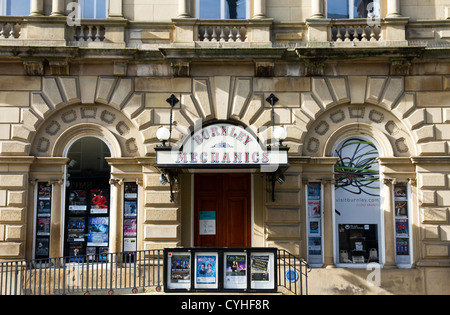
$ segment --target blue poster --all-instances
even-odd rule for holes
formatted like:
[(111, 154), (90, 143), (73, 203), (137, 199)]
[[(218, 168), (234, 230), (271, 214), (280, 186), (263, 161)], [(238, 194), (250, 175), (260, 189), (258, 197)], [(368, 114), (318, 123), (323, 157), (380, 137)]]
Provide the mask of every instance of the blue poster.
[(216, 268), (217, 256), (204, 255), (200, 255), (195, 258), (197, 259), (196, 266), (196, 280), (197, 284), (215, 284), (217, 280), (216, 275)]

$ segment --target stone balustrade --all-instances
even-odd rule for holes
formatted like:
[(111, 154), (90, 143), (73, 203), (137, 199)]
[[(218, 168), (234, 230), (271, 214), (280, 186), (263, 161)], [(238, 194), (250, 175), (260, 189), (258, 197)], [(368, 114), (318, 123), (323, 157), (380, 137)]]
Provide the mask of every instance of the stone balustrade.
[(335, 42), (366, 42), (368, 41), (373, 42), (382, 41), (381, 28), (381, 24), (372, 23), (368, 23), (368, 19), (353, 19), (351, 20), (333, 20), (331, 27), (331, 37), (330, 41)]

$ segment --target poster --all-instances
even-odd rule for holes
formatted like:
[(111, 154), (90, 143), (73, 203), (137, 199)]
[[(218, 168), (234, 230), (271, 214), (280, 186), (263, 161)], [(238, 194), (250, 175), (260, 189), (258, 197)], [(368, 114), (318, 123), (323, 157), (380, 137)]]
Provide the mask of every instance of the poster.
[(137, 199), (137, 191), (138, 185), (135, 183), (126, 182), (124, 186), (124, 198), (127, 199)]
[(129, 238), (124, 238), (124, 250), (125, 252), (129, 252), (136, 251), (137, 249), (137, 240), (136, 238), (132, 238), (128, 237)]
[(51, 213), (51, 201), (49, 200), (40, 200), (38, 201), (38, 205), (37, 212), (39, 217), (50, 217)]
[(244, 253), (225, 253), (224, 258), (224, 268), (225, 272), (224, 277), (225, 278), (224, 285), (225, 289), (247, 289), (247, 255)]
[(127, 218), (128, 219), (124, 219), (124, 236), (127, 237), (136, 237), (136, 231), (137, 223), (136, 225), (137, 219), (133, 219)]
[(308, 242), (308, 251), (309, 255), (321, 255), (321, 244), (322, 238), (320, 237), (309, 237)]
[(91, 201), (91, 206), (90, 210), (91, 214), (106, 214), (108, 211), (108, 202), (105, 191), (100, 189), (92, 189), (91, 191), (90, 189)]
[(38, 194), (38, 199), (41, 200), (50, 200), (51, 198), (51, 193), (52, 187), (50, 184), (46, 183), (39, 183)]
[(264, 253), (252, 253), (250, 258), (251, 262), (251, 289), (272, 289), (276, 286), (275, 281), (275, 277), (274, 270), (275, 272), (275, 267), (274, 261), (275, 257), (273, 253), (267, 252), (268, 253), (262, 252)]
[(125, 200), (124, 205), (124, 216), (127, 217), (136, 217), (137, 213), (137, 201), (135, 200)]
[(218, 254), (216, 253), (206, 254), (208, 253), (197, 253), (196, 256), (195, 274), (196, 274), (195, 282), (196, 288), (218, 288), (217, 269)]
[(50, 234), (50, 218), (44, 217), (45, 218), (38, 217), (37, 222), (37, 229), (36, 234), (39, 236), (49, 236)]
[(45, 238), (38, 238), (36, 239), (36, 243), (35, 256), (38, 257), (48, 257), (49, 255), (49, 238), (47, 237), (43, 237)]
[(78, 211), (86, 211), (87, 207), (87, 192), (84, 190), (71, 190), (69, 193), (69, 211), (73, 212)]
[(88, 219), (88, 225), (87, 246), (108, 246), (109, 224), (109, 217), (93, 217)]
[(69, 217), (68, 224), (67, 222), (68, 240), (70, 242), (74, 242), (81, 241), (81, 242), (85, 240), (85, 231), (85, 221), (84, 217)]
[(214, 211), (200, 211), (199, 214), (199, 235), (216, 235), (216, 212)]

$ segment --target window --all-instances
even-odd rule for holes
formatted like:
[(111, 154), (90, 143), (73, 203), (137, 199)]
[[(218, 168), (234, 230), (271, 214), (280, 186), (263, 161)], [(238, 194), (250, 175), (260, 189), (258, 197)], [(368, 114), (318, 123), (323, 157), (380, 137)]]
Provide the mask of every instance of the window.
[(81, 7), (80, 10), (81, 18), (92, 19), (103, 19), (108, 17), (108, 0), (81, 0), (80, 3)]
[(342, 142), (335, 151), (335, 156), (339, 158), (335, 168), (335, 228), (336, 263), (351, 266), (373, 262), (381, 263), (380, 254), (381, 250), (382, 220), (379, 164), (377, 159), (379, 156), (377, 147), (372, 141), (362, 138), (351, 138)]
[(249, 16), (249, 0), (197, 0), (197, 17), (201, 19), (247, 19)]
[(380, 17), (380, 0), (327, 0), (327, 17), (334, 19), (342, 19), (365, 18), (375, 18)]
[(30, 1), (28, 0), (0, 0), (0, 3), (2, 15), (11, 16), (26, 16), (30, 14)]

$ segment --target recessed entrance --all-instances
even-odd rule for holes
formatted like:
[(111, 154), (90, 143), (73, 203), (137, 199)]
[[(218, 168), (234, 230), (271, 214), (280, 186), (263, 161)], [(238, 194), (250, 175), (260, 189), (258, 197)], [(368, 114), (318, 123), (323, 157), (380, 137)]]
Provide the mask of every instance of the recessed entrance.
[(85, 137), (74, 142), (70, 147), (67, 155), (70, 160), (68, 168), (68, 187), (66, 187), (65, 218), (64, 255), (76, 260), (77, 256), (88, 255), (94, 259), (94, 257), (102, 258), (101, 254), (108, 252), (109, 244), (110, 187), (109, 183), (110, 173), (110, 168), (104, 157), (111, 156), (110, 150), (106, 144), (98, 138), (92, 137)]
[(251, 247), (251, 174), (230, 174), (220, 173), (218, 174), (195, 174), (194, 211), (194, 245), (201, 247)]

